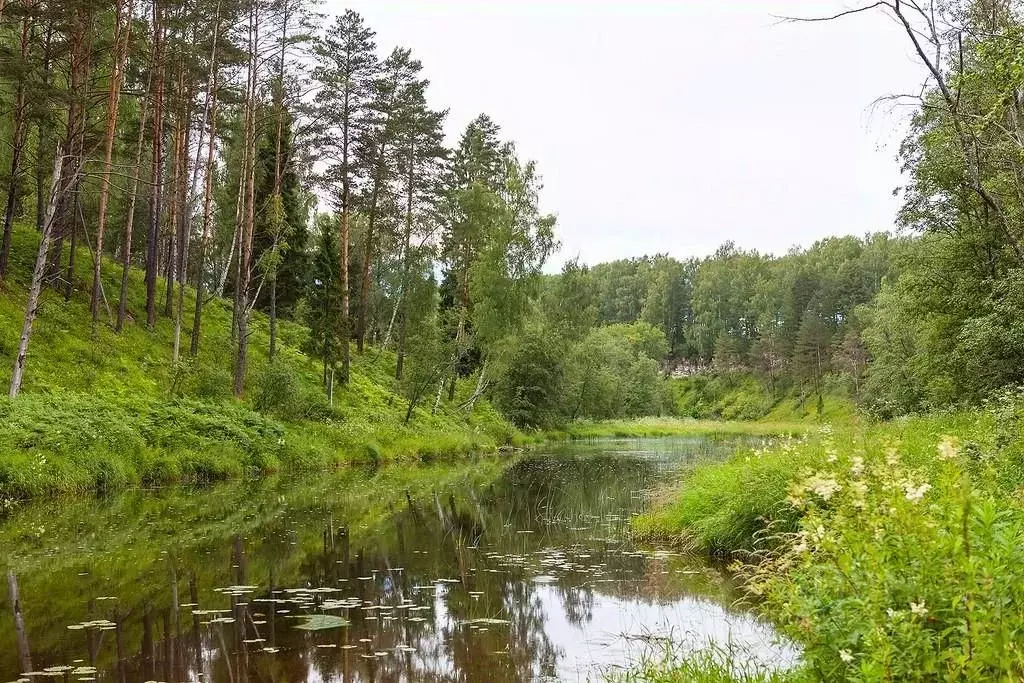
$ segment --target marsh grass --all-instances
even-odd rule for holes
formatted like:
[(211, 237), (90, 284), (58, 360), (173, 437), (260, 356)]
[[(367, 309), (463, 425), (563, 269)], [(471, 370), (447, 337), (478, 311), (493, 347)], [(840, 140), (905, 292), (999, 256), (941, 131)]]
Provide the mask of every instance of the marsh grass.
[(644, 653), (636, 664), (626, 669), (609, 671), (605, 677), (606, 683), (800, 683), (813, 680), (804, 669), (778, 670), (750, 661), (746, 653), (732, 646), (709, 644), (697, 650), (683, 650), (676, 644), (668, 642)]

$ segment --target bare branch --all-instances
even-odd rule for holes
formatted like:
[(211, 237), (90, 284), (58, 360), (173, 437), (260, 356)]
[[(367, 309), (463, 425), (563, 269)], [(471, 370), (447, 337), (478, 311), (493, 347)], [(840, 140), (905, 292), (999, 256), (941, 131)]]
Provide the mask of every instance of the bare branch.
[(873, 4), (844, 11), (831, 16), (821, 17), (793, 17), (772, 15), (782, 23), (803, 23), (826, 22), (833, 21), (848, 16), (870, 11), (882, 6), (895, 10), (894, 6), (885, 0), (880, 0)]

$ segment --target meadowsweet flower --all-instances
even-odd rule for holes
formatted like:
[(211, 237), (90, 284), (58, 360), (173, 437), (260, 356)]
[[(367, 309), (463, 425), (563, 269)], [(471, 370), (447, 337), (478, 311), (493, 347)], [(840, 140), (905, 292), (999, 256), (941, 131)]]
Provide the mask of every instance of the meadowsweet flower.
[(923, 600), (918, 603), (910, 602), (910, 609), (911, 613), (920, 616), (924, 616), (928, 614), (928, 610)]
[(854, 456), (852, 459), (851, 473), (856, 477), (861, 475), (864, 470), (864, 461), (862, 457), (858, 456)]
[(894, 619), (898, 616), (899, 612), (898, 611), (893, 609), (894, 608), (887, 608), (886, 613), (889, 619)]
[(833, 478), (819, 473), (813, 475), (805, 481), (803, 485), (804, 489), (815, 494), (827, 502), (842, 486)]
[(865, 496), (868, 490), (868, 486), (867, 483), (861, 480), (855, 480), (850, 485), (850, 489), (853, 496), (852, 505), (859, 509), (863, 509), (865, 506)]
[(842, 648), (839, 652), (840, 659), (845, 663), (851, 663), (854, 658), (850, 651)]
[(914, 486), (912, 483), (908, 482), (904, 484), (905, 498), (909, 501), (913, 503), (920, 501), (931, 487), (929, 483), (924, 483), (918, 486)]
[(954, 460), (959, 454), (959, 447), (955, 439), (950, 436), (944, 436), (938, 445), (937, 450), (940, 458), (946, 460)]
[(890, 447), (885, 450), (886, 456), (886, 461), (887, 465), (891, 466), (895, 466), (899, 464), (899, 455), (897, 449), (893, 447)]

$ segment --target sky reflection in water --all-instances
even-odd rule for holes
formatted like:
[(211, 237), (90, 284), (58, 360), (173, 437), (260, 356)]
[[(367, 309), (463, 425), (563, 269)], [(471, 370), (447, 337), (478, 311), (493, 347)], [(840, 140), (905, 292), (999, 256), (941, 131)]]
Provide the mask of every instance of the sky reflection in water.
[(0, 680), (15, 680), (22, 673), (68, 666), (55, 680), (340, 681), (485, 681), (586, 680), (637, 658), (669, 636), (688, 647), (728, 643), (750, 661), (785, 667), (797, 656), (767, 625), (731, 605), (735, 597), (727, 577), (713, 566), (663, 550), (634, 547), (627, 535), (629, 517), (646, 506), (650, 490), (691, 458), (725, 452), (729, 445), (696, 439), (613, 441), (568, 446), (508, 463), (495, 460), (406, 471), (346, 472), (315, 479), (233, 484), (195, 491), (135, 492), (103, 501), (82, 501), (25, 509), (0, 526), (5, 574), (18, 582), (25, 628), (18, 632), (8, 591), (0, 605)]

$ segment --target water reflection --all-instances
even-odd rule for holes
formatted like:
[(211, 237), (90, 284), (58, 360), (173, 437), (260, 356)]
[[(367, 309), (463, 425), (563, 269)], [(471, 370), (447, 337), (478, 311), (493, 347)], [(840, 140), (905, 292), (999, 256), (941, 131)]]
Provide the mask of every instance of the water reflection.
[(8, 549), (8, 592), (0, 608), (0, 680), (38, 671), (71, 680), (334, 681), (487, 681), (584, 680), (610, 665), (619, 665), (668, 634), (699, 647), (709, 638), (735, 644), (753, 660), (785, 667), (795, 653), (776, 642), (770, 629), (742, 611), (732, 610), (729, 581), (716, 569), (668, 552), (634, 547), (626, 534), (630, 516), (644, 507), (650, 489), (690, 458), (729, 446), (693, 439), (575, 445), (547, 455), (417, 471), (347, 472), (310, 481), (280, 481), (231, 485), (195, 492), (134, 493), (103, 502), (76, 502), (59, 511), (31, 507), (0, 526), (0, 541)]

